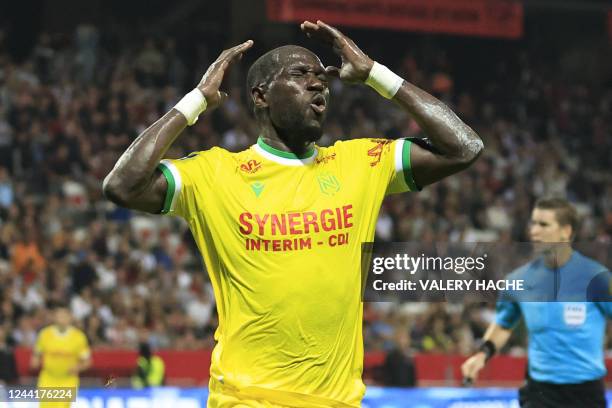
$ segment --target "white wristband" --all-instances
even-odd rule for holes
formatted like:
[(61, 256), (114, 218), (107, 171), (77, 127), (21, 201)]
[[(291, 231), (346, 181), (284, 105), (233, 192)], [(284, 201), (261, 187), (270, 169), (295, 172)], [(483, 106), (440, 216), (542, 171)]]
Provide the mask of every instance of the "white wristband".
[(368, 77), (364, 83), (370, 86), (382, 96), (388, 99), (392, 99), (403, 83), (403, 79), (385, 66), (376, 62), (375, 62), (371, 69)]
[(193, 125), (197, 120), (199, 115), (204, 112), (207, 106), (206, 99), (200, 90), (195, 88), (185, 95), (174, 107), (177, 110), (182, 113), (187, 120), (189, 126)]

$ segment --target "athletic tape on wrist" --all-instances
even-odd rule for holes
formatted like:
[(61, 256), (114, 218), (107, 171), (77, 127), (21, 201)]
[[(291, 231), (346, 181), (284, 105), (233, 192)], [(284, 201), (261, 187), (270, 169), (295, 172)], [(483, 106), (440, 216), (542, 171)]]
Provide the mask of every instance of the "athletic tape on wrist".
[(193, 125), (197, 120), (200, 114), (206, 110), (207, 104), (206, 99), (200, 90), (195, 88), (185, 95), (174, 107), (177, 110), (183, 114), (187, 120), (189, 126)]
[(368, 77), (365, 82), (369, 86), (376, 90), (380, 95), (390, 100), (397, 92), (403, 83), (403, 79), (385, 66), (376, 62), (375, 62), (371, 69)]

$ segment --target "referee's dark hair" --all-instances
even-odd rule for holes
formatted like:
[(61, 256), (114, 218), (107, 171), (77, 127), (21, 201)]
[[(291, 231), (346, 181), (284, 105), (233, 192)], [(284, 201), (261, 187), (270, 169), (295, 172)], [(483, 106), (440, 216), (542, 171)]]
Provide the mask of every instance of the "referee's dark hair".
[(566, 199), (554, 197), (556, 198), (543, 198), (536, 201), (535, 208), (549, 210), (554, 210), (556, 219), (560, 226), (570, 225), (572, 229), (571, 239), (575, 237), (579, 224), (579, 217), (576, 208)]

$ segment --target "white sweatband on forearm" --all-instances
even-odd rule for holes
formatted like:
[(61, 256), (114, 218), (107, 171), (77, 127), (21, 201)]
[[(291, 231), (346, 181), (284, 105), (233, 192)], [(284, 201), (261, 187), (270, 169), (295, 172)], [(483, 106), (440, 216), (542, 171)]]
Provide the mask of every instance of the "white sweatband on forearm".
[(370, 86), (382, 96), (388, 99), (392, 99), (403, 83), (403, 79), (385, 66), (376, 62), (375, 62), (371, 69), (368, 77), (364, 83)]
[(197, 121), (198, 117), (201, 113), (205, 111), (207, 104), (206, 99), (200, 90), (195, 88), (185, 95), (174, 107), (177, 110), (183, 114), (186, 119), (189, 126), (193, 125)]

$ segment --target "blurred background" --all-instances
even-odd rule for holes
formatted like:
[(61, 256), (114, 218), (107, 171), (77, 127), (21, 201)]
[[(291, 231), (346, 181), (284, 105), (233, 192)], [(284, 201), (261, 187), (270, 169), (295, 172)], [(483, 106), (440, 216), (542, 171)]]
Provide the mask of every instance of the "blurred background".
[[(130, 142), (195, 86), (207, 68), (223, 49), (252, 38), (256, 44), (230, 72), (223, 87), (231, 96), (224, 105), (185, 131), (167, 154), (173, 159), (217, 145), (236, 152), (253, 144), (258, 134), (246, 103), (246, 69), (263, 52), (283, 44), (300, 44), (318, 53), (325, 65), (340, 63), (331, 51), (303, 37), (297, 24), (306, 17), (336, 24), (373, 58), (444, 101), (485, 140), (485, 155), (470, 169), (418, 192), (389, 197), (381, 210), (376, 230), (378, 241), (526, 242), (526, 226), (534, 199), (547, 195), (565, 196), (578, 207), (582, 220), (577, 240), (610, 243), (612, 229), (612, 2), (604, 0), (444, 1), (303, 1), (297, 0), (203, 1), (25, 0), (0, 4), (0, 358), (15, 359), (15, 371), (0, 363), (4, 382), (33, 383), (36, 373), (28, 369), (29, 354), (39, 330), (52, 321), (47, 306), (54, 301), (68, 301), (76, 326), (84, 330), (93, 349), (93, 366), (81, 377), (84, 387), (128, 386), (135, 369), (139, 343), (147, 343), (166, 363), (166, 384), (184, 387), (205, 387), (217, 318), (211, 285), (187, 225), (178, 219), (147, 215), (116, 207), (102, 196), (101, 181)], [(460, 382), (459, 366), (494, 317), (494, 304), (406, 303), (366, 303), (364, 312), (365, 382), (371, 385), (405, 387), (457, 386)], [(409, 116), (365, 86), (346, 86), (338, 81), (331, 84), (332, 105), (321, 146), (350, 138), (422, 136), (420, 128)], [(486, 368), (479, 386), (514, 387), (523, 382), (525, 366), (525, 335), (519, 328), (503, 352)], [(612, 356), (612, 335), (606, 346)]]

